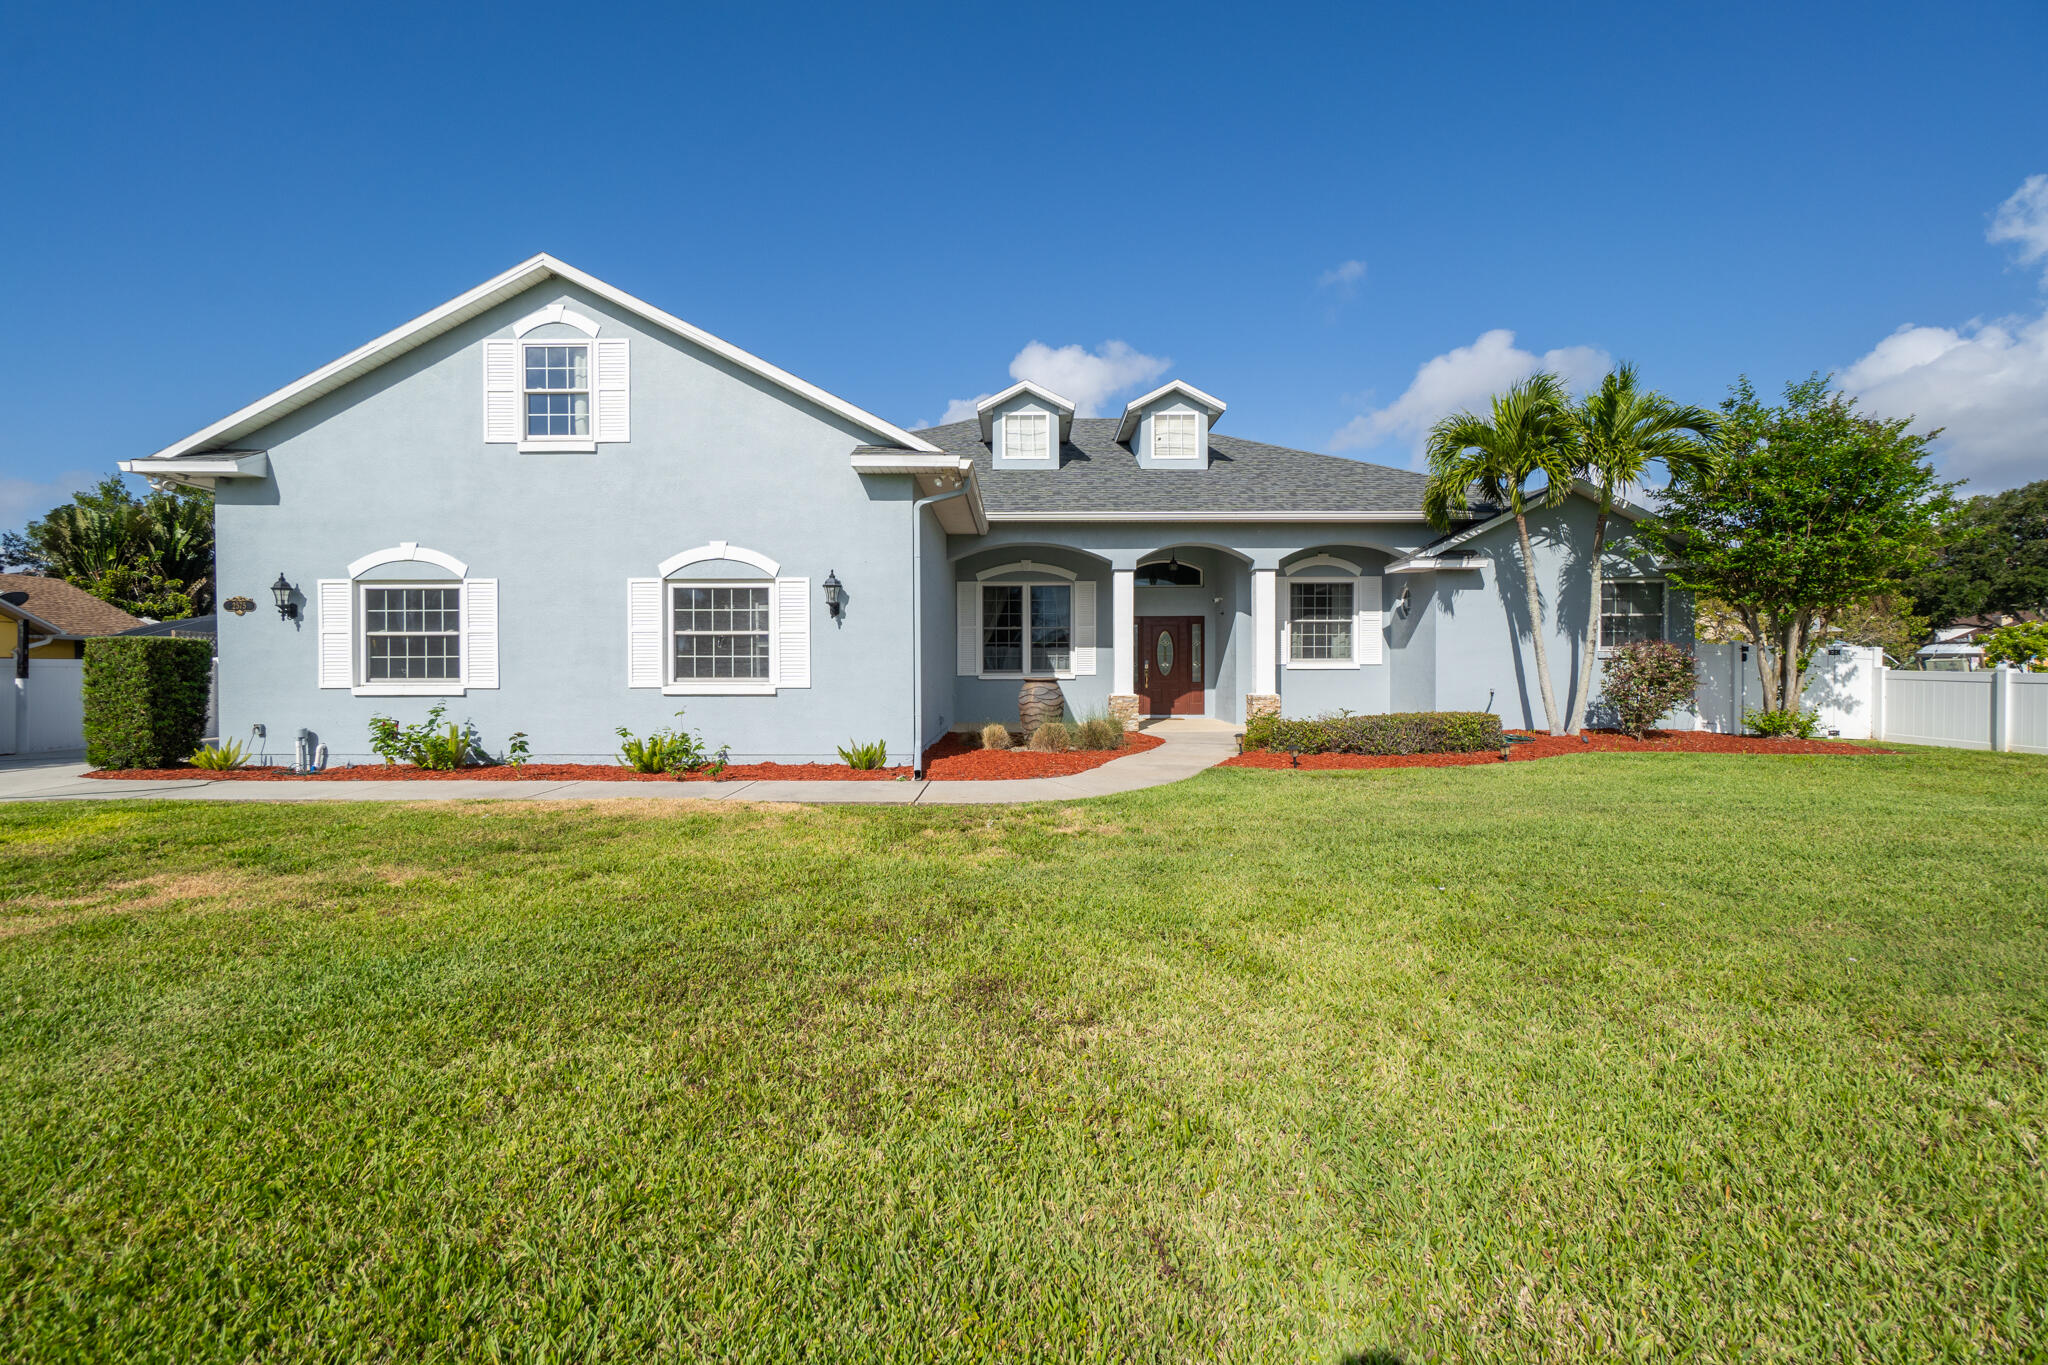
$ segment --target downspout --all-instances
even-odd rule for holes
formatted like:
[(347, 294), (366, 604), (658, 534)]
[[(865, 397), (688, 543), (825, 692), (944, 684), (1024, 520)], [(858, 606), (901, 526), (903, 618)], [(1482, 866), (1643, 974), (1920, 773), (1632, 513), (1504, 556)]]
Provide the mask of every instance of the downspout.
[(914, 780), (924, 780), (922, 733), (922, 643), (921, 620), (922, 577), (921, 558), (921, 528), (923, 511), (936, 504), (965, 496), (972, 485), (963, 477), (960, 487), (952, 491), (928, 496), (914, 501), (910, 523), (912, 544), (911, 625), (912, 692), (913, 716), (911, 733), (913, 753), (911, 760)]

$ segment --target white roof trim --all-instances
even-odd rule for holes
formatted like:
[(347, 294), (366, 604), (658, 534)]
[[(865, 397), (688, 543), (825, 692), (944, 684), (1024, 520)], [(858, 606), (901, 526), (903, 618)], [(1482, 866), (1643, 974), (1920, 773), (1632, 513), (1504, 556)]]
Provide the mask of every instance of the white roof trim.
[(1020, 395), (1027, 394), (1038, 399), (1054, 409), (1058, 415), (1060, 436), (1063, 442), (1071, 436), (1071, 425), (1076, 409), (1071, 401), (1029, 380), (1022, 380), (998, 393), (990, 395), (977, 403), (976, 410), (982, 439), (990, 442), (993, 438), (994, 409)]
[(721, 539), (669, 557), (658, 566), (658, 576), (664, 579), (693, 564), (710, 561), (731, 560), (747, 564), (762, 571), (766, 576), (773, 577), (779, 573), (779, 563), (760, 553), (731, 545)]
[(1484, 557), (1463, 555), (1443, 556), (1424, 555), (1419, 553), (1396, 561), (1386, 566), (1384, 572), (1391, 574), (1445, 570), (1480, 570), (1485, 564)]
[(403, 542), (398, 545), (363, 556), (348, 565), (348, 574), (351, 579), (357, 578), (369, 570), (386, 564), (398, 562), (423, 562), (430, 563), (449, 571), (459, 578), (467, 577), (467, 564), (443, 552), (419, 546), (417, 542)]
[(972, 460), (946, 452), (931, 453), (905, 451), (898, 453), (862, 453), (851, 456), (852, 467), (859, 473), (951, 473), (966, 474), (972, 470)]
[(1424, 518), (1420, 508), (1406, 511), (1368, 512), (1334, 510), (1324, 511), (1201, 511), (1184, 512), (1102, 511), (1010, 511), (989, 512), (988, 519), (993, 522), (1105, 522), (1154, 523), (1220, 522), (1233, 523), (1422, 523)]
[[(1388, 566), (1388, 572), (1409, 572), (1410, 561), (1443, 558), (1445, 553), (1502, 524), (1513, 520), (1513, 513), (1509, 510), (1475, 523)], [(1654, 516), (1652, 509), (1618, 497), (1613, 506), (1614, 514), (1631, 523)], [(1574, 479), (1571, 492), (1598, 504), (1599, 489), (1583, 479)], [(1446, 564), (1441, 567), (1466, 567)]]
[(427, 341), (454, 328), (551, 277), (573, 284), (678, 336), (895, 445), (930, 453), (938, 448), (900, 428), (666, 312), (546, 254), (539, 254), (147, 458), (158, 461), (210, 450), (256, 430), (346, 384)]
[(225, 451), (214, 455), (173, 459), (150, 458), (116, 462), (121, 471), (148, 477), (153, 483), (164, 482), (199, 487), (212, 487), (216, 480), (224, 478), (262, 478), (268, 475), (267, 453), (260, 451), (247, 452)]
[(1126, 406), (1118, 426), (1115, 439), (1121, 443), (1127, 443), (1135, 436), (1139, 419), (1145, 409), (1169, 394), (1177, 394), (1191, 400), (1206, 411), (1212, 427), (1228, 407), (1223, 401), (1183, 381), (1173, 380), (1158, 388), (1130, 401)]
[(601, 323), (559, 302), (548, 305), (515, 323), (512, 329), (514, 338), (520, 338), (540, 326), (555, 323), (562, 323), (583, 332), (587, 336), (595, 338), (601, 330)]

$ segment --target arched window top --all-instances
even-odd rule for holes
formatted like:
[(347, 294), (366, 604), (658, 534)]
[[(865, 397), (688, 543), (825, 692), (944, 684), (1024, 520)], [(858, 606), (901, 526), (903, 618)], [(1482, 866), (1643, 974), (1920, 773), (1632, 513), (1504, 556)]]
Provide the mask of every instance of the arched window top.
[(719, 540), (672, 556), (659, 565), (658, 571), (661, 578), (668, 578), (693, 565), (710, 561), (727, 560), (745, 564), (759, 570), (764, 576), (773, 577), (779, 573), (779, 563), (765, 555)]
[(403, 542), (398, 545), (371, 553), (352, 562), (347, 568), (351, 579), (359, 578), (373, 569), (389, 564), (403, 562), (421, 562), (434, 565), (447, 571), (457, 578), (467, 577), (467, 564), (444, 552), (424, 547), (415, 542)]
[(540, 326), (552, 323), (565, 324), (591, 337), (597, 336), (600, 330), (600, 323), (559, 301), (548, 305), (521, 319), (512, 326), (515, 339), (523, 336)]
[(1142, 564), (1136, 569), (1135, 585), (1155, 587), (1200, 587), (1203, 582), (1202, 570), (1198, 566), (1179, 562), (1176, 558), (1166, 561), (1156, 561)]

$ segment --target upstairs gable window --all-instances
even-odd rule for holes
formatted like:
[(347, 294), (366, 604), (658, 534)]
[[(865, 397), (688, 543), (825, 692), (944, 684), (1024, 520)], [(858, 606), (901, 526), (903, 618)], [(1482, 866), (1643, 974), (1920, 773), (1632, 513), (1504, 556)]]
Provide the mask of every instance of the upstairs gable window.
[(530, 438), (575, 438), (590, 436), (590, 383), (589, 346), (584, 344), (533, 344), (524, 346), (525, 435)]
[(1199, 441), (1198, 416), (1192, 413), (1169, 412), (1156, 414), (1153, 418), (1153, 458), (1161, 460), (1182, 459), (1191, 461), (1199, 458)]
[(1006, 459), (1027, 460), (1044, 460), (1050, 458), (1048, 415), (1038, 412), (1020, 412), (1010, 414), (1004, 418), (1004, 455)]

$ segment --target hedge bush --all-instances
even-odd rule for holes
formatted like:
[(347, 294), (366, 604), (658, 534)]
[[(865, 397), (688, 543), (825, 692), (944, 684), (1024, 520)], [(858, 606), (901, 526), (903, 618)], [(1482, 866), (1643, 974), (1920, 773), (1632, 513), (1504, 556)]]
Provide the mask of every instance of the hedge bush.
[(86, 642), (83, 677), (84, 730), (89, 764), (102, 769), (161, 768), (183, 762), (200, 747), (204, 734), (213, 644), (205, 639), (118, 636), (91, 639)]
[(1244, 749), (1375, 755), (1474, 752), (1500, 748), (1503, 742), (1499, 717), (1491, 713), (1437, 712), (1360, 715), (1342, 712), (1307, 720), (1291, 720), (1269, 715), (1255, 718), (1246, 727)]

